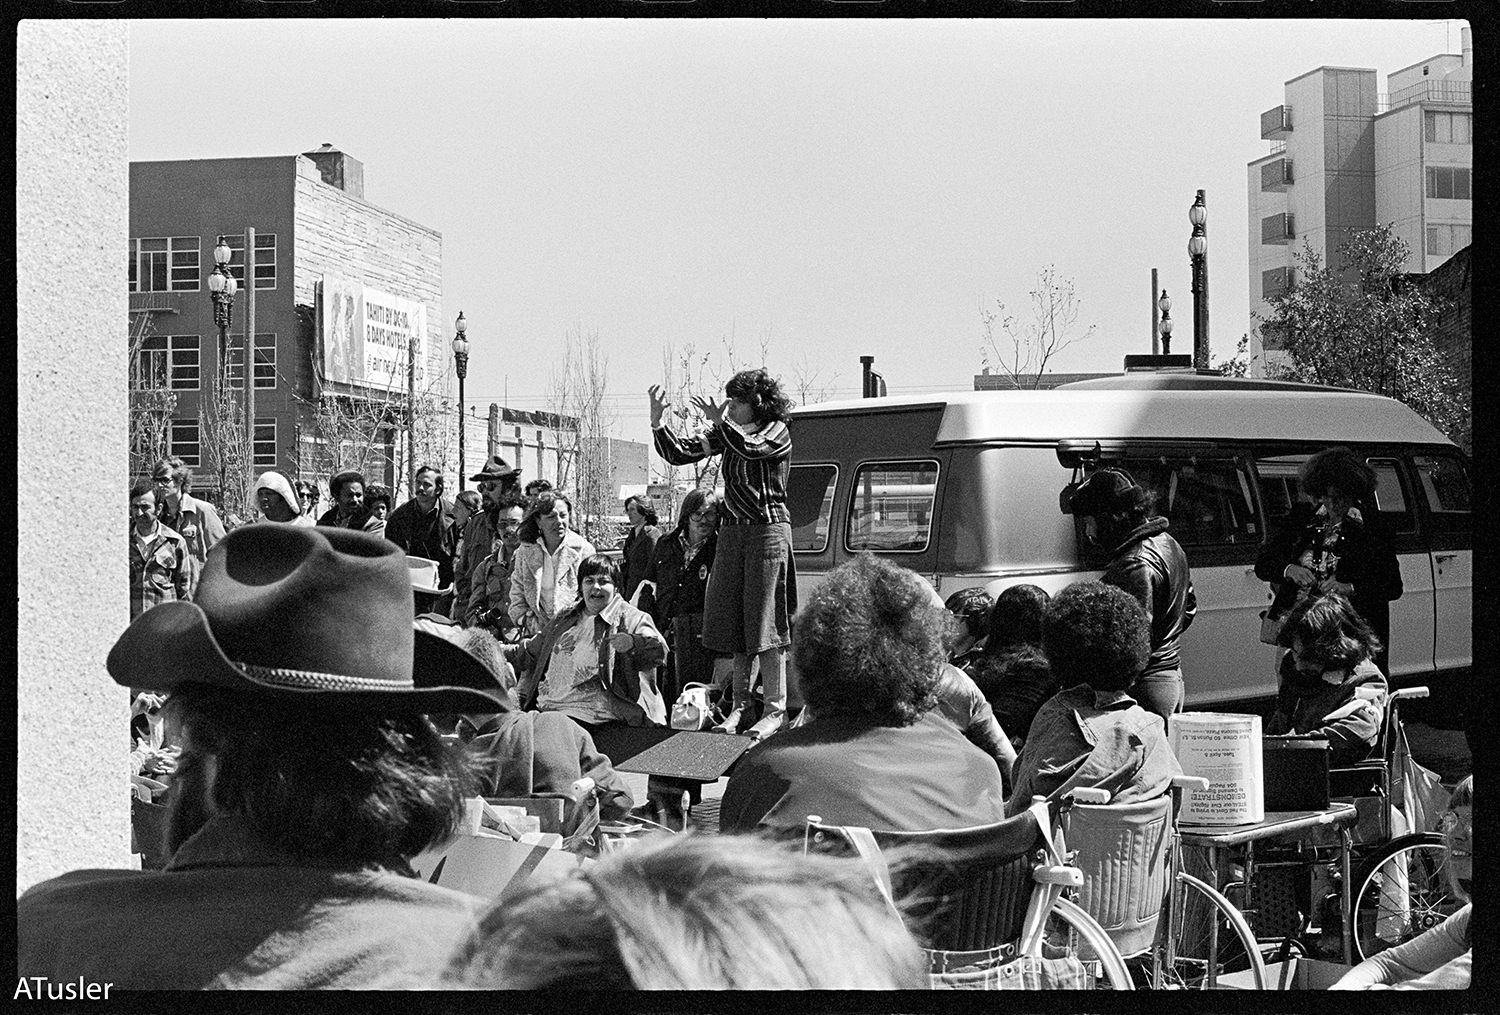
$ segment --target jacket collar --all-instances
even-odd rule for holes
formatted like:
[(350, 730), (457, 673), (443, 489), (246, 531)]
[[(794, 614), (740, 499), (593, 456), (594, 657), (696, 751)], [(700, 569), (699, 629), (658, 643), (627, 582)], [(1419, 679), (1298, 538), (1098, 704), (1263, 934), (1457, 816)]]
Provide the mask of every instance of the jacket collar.
[(1153, 516), (1146, 519), (1122, 539), (1110, 552), (1110, 556), (1116, 555), (1132, 544), (1168, 530), (1169, 524), (1167, 518), (1160, 516)]
[(340, 868), (344, 865), (291, 856), (262, 842), (244, 818), (228, 815), (215, 815), (181, 845), (166, 866), (166, 870), (173, 871), (210, 867), (247, 866), (310, 867)]

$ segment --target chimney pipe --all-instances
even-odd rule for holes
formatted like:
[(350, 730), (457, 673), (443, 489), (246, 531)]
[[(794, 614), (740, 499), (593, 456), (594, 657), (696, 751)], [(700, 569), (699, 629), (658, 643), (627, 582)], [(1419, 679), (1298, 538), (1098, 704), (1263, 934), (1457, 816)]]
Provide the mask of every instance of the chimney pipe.
[(862, 365), (862, 398), (868, 398), (873, 397), (871, 387), (871, 378), (874, 359), (873, 355), (865, 355), (860, 357), (860, 361)]

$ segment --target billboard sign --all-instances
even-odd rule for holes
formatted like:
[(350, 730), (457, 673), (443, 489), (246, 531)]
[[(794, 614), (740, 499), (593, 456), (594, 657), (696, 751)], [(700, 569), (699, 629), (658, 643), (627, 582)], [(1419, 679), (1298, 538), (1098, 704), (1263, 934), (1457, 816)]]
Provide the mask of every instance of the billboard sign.
[(407, 386), (407, 358), (415, 343), (416, 387), (424, 386), (426, 355), (426, 305), (375, 289), (346, 278), (324, 274), (322, 281), (322, 305), (320, 324), (323, 341), (323, 367), (328, 381), (403, 392)]

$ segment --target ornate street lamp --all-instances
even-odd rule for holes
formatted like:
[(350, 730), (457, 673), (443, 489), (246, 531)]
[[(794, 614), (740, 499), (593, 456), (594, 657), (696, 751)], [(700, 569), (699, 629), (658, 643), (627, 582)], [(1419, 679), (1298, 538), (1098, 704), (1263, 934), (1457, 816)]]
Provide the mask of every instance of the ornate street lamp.
[(455, 335), (452, 344), (458, 381), (458, 396), (459, 418), (458, 423), (459, 487), (460, 493), (465, 489), (466, 471), (464, 453), (465, 408), (464, 403), (464, 382), (466, 377), (469, 346), (466, 336), (466, 322), (462, 310), (455, 322)]
[(1208, 297), (1206, 219), (1205, 191), (1199, 188), (1195, 201), (1188, 211), (1193, 230), (1188, 246), (1192, 270), (1192, 292), (1194, 299), (1194, 367), (1206, 370), (1209, 364), (1209, 320)]
[(233, 253), (221, 234), (213, 251), (215, 266), (207, 281), (214, 309), (214, 318), (218, 331), (218, 374), (221, 385), (225, 381), (227, 365), (227, 332), (231, 323), (233, 302), (237, 289), (237, 282), (229, 272), (229, 263)]
[(1162, 315), (1159, 325), (1159, 329), (1162, 341), (1162, 355), (1170, 355), (1170, 339), (1174, 324), (1169, 313), (1172, 302), (1168, 295), (1164, 288), (1157, 303)]

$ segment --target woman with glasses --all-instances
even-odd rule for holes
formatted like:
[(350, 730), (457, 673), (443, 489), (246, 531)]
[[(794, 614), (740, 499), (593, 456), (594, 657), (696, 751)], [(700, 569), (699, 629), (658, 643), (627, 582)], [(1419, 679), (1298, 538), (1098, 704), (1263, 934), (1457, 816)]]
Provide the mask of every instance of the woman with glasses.
[[(1467, 989), (1471, 982), (1472, 944), (1470, 934), (1471, 901), (1467, 901), (1463, 907), (1440, 924), (1430, 928), (1412, 940), (1395, 946), (1368, 958), (1342, 977), (1331, 989), (1342, 990), (1386, 989)], [(1463, 779), (1456, 788), (1443, 821), (1442, 830), (1447, 858), (1444, 869), (1453, 890), (1465, 900), (1471, 900), (1472, 864), (1472, 775)]]
[(527, 672), (518, 685), (522, 707), (564, 713), (592, 733), (602, 726), (620, 724), (634, 726), (665, 725), (665, 706), (656, 683), (656, 669), (665, 658), (667, 645), (647, 613), (629, 605), (618, 592), (619, 568), (609, 556), (590, 553), (578, 566), (578, 597), (535, 635), (510, 652), (518, 669)]

